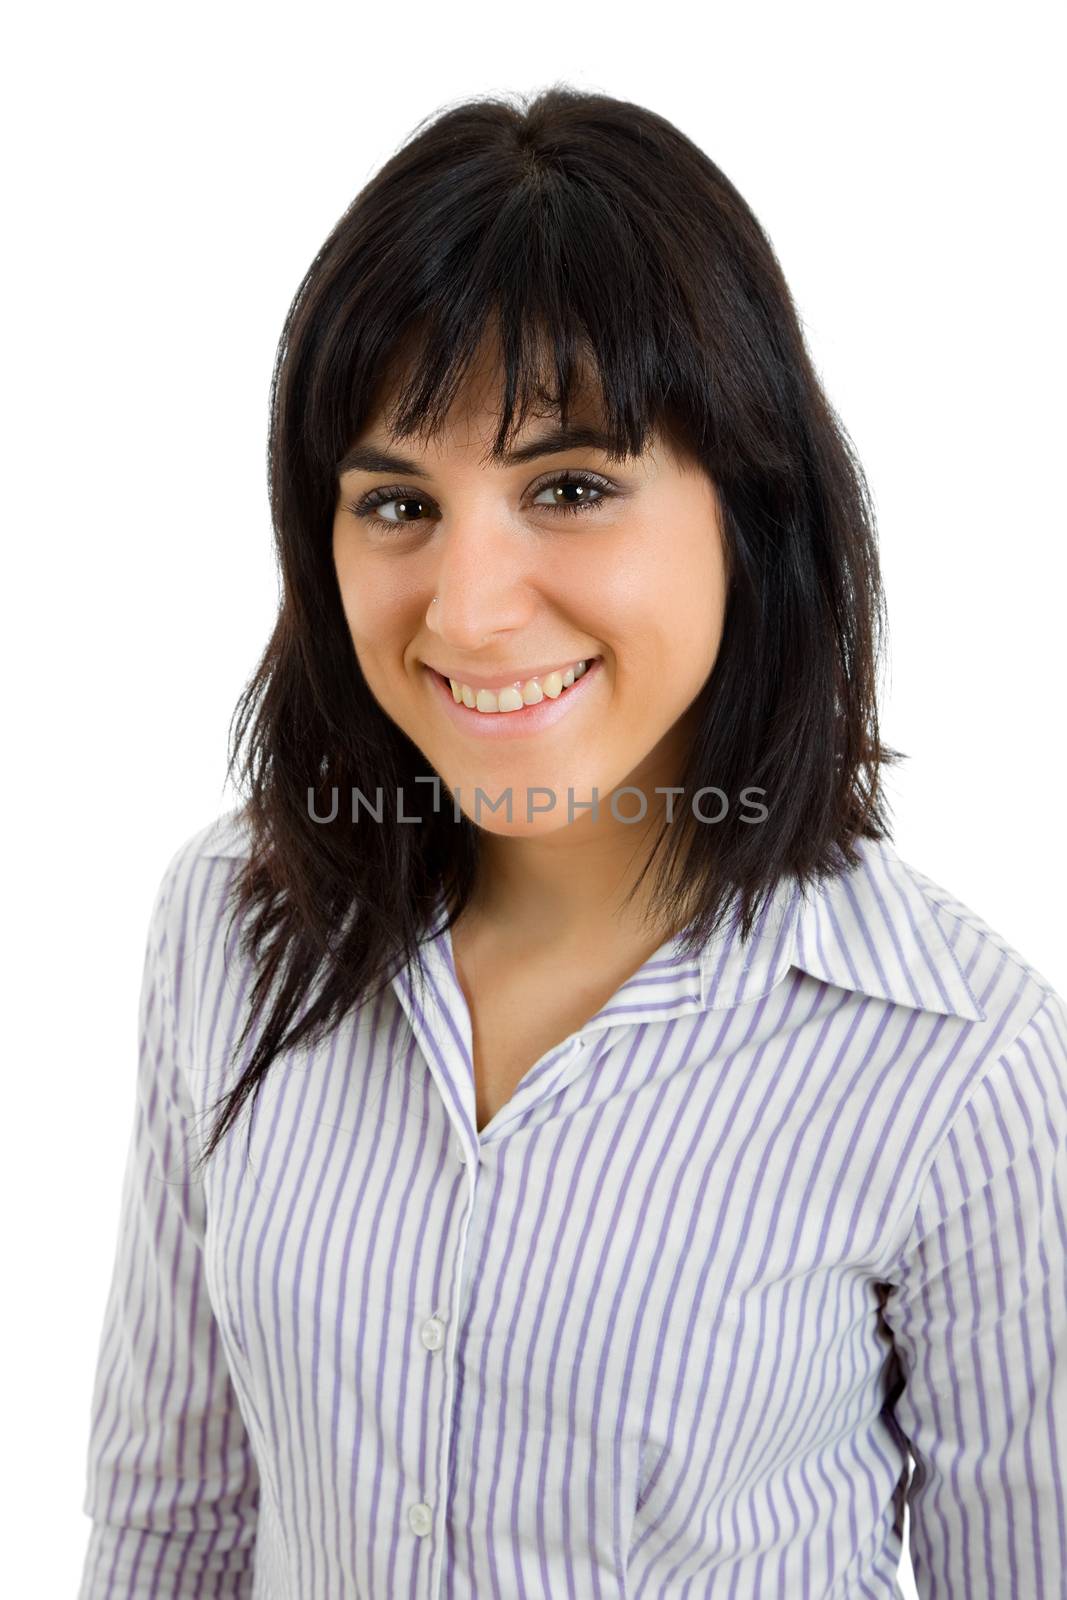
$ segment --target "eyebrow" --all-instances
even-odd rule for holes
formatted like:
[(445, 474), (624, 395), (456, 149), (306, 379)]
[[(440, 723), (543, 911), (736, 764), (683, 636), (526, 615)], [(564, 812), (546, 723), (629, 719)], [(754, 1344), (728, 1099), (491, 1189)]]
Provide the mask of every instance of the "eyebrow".
[[(620, 459), (615, 452), (615, 442), (607, 432), (597, 428), (575, 424), (552, 429), (509, 451), (492, 450), (491, 459), (496, 464), (511, 466), (526, 463), (544, 456), (580, 449), (594, 449), (602, 451), (612, 459)], [(347, 451), (338, 464), (337, 471), (339, 476), (349, 471), (362, 471), (426, 478), (431, 475), (409, 458), (385, 452), (373, 445), (358, 445)]]

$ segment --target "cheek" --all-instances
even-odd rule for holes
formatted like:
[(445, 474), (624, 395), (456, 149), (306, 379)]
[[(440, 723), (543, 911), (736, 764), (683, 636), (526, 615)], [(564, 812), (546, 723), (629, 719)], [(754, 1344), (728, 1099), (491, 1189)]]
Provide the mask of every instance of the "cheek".
[(633, 671), (620, 667), (620, 687), (627, 710), (627, 722), (634, 737), (655, 743), (685, 715), (704, 687), (713, 668), (721, 640), (721, 621), (715, 603), (678, 594), (670, 596), (670, 603), (648, 615), (642, 639), (643, 647), (640, 657), (632, 655)]
[(334, 538), (334, 558), (342, 606), (349, 630), (357, 647), (384, 647), (402, 635), (405, 627), (410, 629), (414, 597), (397, 584), (394, 576), (373, 561), (359, 559), (343, 539)]
[(677, 553), (676, 561), (663, 565), (662, 584), (657, 597), (660, 615), (669, 618), (668, 647), (674, 659), (704, 680), (713, 665), (720, 646), (725, 618), (727, 585), (722, 545), (718, 537), (711, 539), (702, 533), (701, 537), (687, 540)]
[(616, 654), (622, 680), (646, 685), (642, 697), (651, 705), (697, 693), (707, 679), (719, 650), (725, 617), (726, 587), (721, 544), (709, 538), (706, 520), (687, 538), (676, 524), (669, 539), (657, 537), (640, 555), (601, 574), (596, 615), (600, 625), (598, 631)]
[(360, 591), (358, 576), (349, 541), (335, 524), (332, 547), (334, 565), (342, 607), (350, 631), (354, 638), (359, 631)]

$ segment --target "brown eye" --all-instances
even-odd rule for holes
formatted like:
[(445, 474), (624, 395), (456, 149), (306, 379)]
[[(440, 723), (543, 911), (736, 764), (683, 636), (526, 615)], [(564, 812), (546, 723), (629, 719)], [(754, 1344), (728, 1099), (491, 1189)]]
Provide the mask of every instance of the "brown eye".
[(395, 520), (403, 522), (417, 520), (423, 508), (423, 501), (416, 499), (410, 498), (408, 499), (398, 499), (384, 503), (395, 505), (397, 509)]
[(551, 509), (567, 513), (573, 513), (597, 508), (608, 492), (598, 483), (575, 477), (566, 477), (544, 486), (537, 494), (550, 493), (554, 498)]
[[(405, 490), (402, 486), (381, 487), (371, 491), (354, 504), (348, 507), (352, 514), (362, 519), (392, 527), (414, 523), (422, 519), (420, 514), (431, 503), (416, 493)], [(397, 515), (378, 515), (379, 510), (386, 506), (397, 506)]]
[[(550, 510), (560, 515), (586, 514), (598, 509), (616, 493), (607, 481), (594, 474), (582, 471), (570, 470), (557, 475), (534, 491), (534, 504), (547, 505)], [(399, 485), (374, 489), (347, 508), (353, 515), (383, 529), (395, 529), (422, 521), (427, 508), (433, 508), (433, 502)], [(539, 496), (552, 494), (552, 503), (540, 502)], [(385, 507), (396, 507), (395, 513), (381, 514)]]
[(616, 492), (608, 481), (593, 473), (577, 470), (567, 470), (542, 485), (535, 492), (535, 498), (547, 492), (553, 494), (553, 502), (550, 509), (562, 515), (582, 514), (600, 509)]

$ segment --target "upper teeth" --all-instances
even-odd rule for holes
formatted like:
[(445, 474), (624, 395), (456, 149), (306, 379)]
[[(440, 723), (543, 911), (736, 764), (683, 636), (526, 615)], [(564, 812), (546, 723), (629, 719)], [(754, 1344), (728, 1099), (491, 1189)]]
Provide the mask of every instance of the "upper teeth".
[(449, 678), (454, 701), (481, 712), (510, 712), (540, 702), (545, 695), (553, 699), (584, 674), (589, 664), (585, 661), (579, 662), (562, 670), (554, 670), (542, 678), (535, 676), (520, 685), (509, 685), (498, 691), (483, 688), (475, 690), (465, 683)]

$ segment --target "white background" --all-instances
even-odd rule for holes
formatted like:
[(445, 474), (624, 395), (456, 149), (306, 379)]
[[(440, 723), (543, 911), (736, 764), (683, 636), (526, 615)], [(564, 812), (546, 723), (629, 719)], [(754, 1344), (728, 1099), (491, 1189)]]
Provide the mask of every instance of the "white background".
[(9, 972), (4, 1164), (9, 1356), (5, 1362), (6, 1590), (49, 1597), (75, 1594), (88, 1524), (80, 1510), (93, 1367), (117, 1225), (121, 1170), (132, 1112), (136, 1001), (148, 908), (164, 866), (181, 840), (234, 801), (222, 788), (228, 717), (267, 637), (277, 595), (264, 479), (268, 384), (281, 322), (303, 270), (350, 199), (424, 115), (472, 94), (529, 92), (558, 80), (640, 102), (666, 115), (708, 152), (745, 196), (773, 238), (829, 395), (854, 439), (876, 497), (891, 630), (882, 733), (912, 758), (890, 778), (896, 845), (902, 856), (972, 907), (1065, 993), (1064, 636), (1062, 125), (1054, 110), (1064, 69), (1059, 6), (713, 4), (691, 11), (669, 3), (630, 13), (600, 6), (34, 5), (10, 23), (2, 109), (9, 232), (3, 260), (5, 595)]

